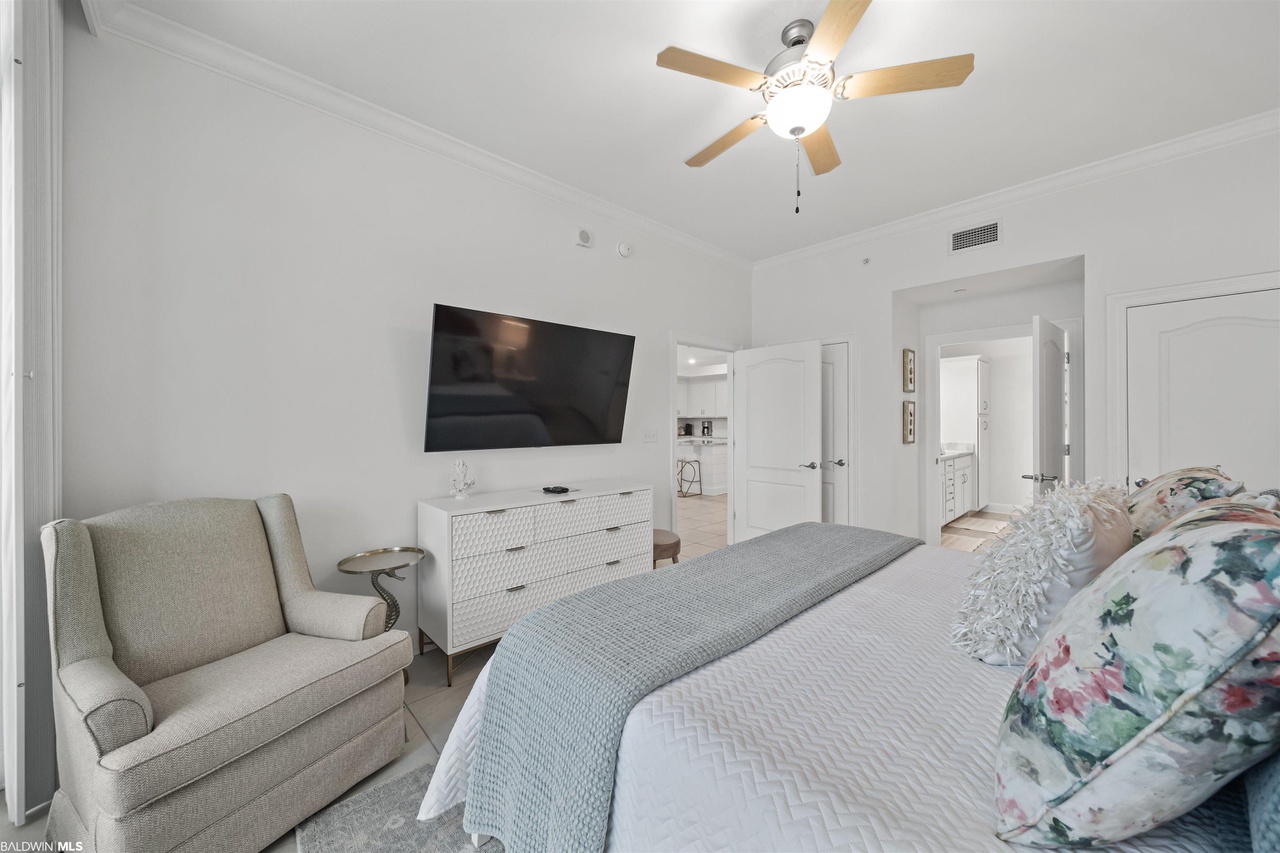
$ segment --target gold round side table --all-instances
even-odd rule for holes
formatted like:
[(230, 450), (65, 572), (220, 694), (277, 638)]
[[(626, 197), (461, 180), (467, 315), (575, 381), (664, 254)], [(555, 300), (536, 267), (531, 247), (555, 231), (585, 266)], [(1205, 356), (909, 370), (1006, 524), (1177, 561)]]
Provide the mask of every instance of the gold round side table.
[(387, 612), (384, 624), (384, 632), (390, 630), (399, 618), (401, 608), (396, 598), (379, 583), (379, 576), (385, 575), (398, 580), (406, 580), (395, 572), (415, 565), (425, 554), (424, 550), (414, 547), (391, 547), (362, 552), (344, 558), (337, 563), (338, 571), (349, 574), (368, 574), (374, 589), (387, 605)]

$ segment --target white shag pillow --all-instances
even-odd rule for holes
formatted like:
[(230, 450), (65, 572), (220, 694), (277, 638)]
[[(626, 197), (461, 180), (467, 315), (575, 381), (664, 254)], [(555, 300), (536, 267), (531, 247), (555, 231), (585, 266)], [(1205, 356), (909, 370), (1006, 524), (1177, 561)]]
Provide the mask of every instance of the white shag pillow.
[(1097, 479), (1086, 483), (1064, 483), (1038, 497), (1032, 505), (1011, 519), (1006, 533), (982, 555), (978, 570), (969, 578), (953, 632), (952, 645), (972, 657), (993, 665), (1023, 665), (1036, 645), (1044, 628), (1072, 597), (1132, 546), (1132, 526), (1125, 505), (1125, 490)]

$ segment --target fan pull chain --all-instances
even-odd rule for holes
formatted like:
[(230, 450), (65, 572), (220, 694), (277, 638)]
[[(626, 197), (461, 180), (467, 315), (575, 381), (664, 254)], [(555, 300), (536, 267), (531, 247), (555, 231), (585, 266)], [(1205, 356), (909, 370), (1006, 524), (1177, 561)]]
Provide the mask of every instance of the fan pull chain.
[(796, 202), (795, 213), (798, 214), (800, 212), (799, 199), (801, 195), (800, 186), (800, 139), (797, 135), (796, 140)]

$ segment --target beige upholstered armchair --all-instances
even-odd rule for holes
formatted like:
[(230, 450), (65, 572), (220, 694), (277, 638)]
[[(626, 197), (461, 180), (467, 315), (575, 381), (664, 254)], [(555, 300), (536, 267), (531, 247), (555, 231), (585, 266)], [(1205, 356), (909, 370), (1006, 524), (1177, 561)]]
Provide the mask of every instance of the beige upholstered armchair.
[(51, 841), (84, 842), (86, 851), (258, 851), (401, 752), (404, 739), (402, 670), (412, 661), (412, 647), (406, 632), (382, 632), (386, 604), (377, 598), (320, 592), (313, 587), (290, 497), (279, 495), (253, 500), (202, 499), (145, 505), (81, 521), (63, 520), (46, 525), (42, 534), (48, 579), (59, 783), (50, 811), (47, 834)]

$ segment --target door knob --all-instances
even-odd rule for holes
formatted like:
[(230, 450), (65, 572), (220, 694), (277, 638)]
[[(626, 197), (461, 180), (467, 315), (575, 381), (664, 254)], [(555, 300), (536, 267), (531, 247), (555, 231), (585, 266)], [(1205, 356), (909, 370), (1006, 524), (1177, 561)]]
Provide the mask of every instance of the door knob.
[(843, 458), (838, 460), (829, 460), (830, 463), (838, 467), (845, 467), (847, 463)]
[(811, 462), (807, 464), (802, 464), (797, 467), (812, 469), (817, 469), (819, 464), (815, 462)]

